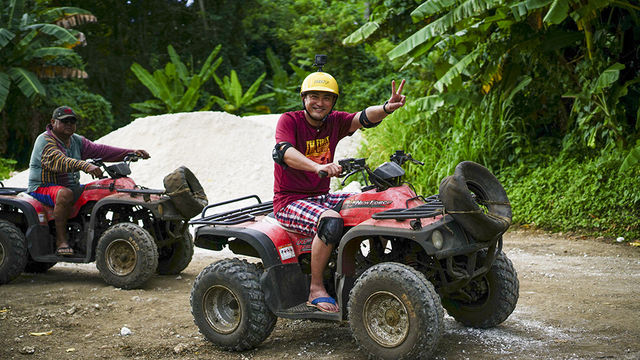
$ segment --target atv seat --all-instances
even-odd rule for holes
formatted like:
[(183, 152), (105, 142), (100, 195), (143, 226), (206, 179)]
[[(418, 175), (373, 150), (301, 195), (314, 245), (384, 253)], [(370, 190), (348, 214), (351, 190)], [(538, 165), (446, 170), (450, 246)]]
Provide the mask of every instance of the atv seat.
[(282, 225), (275, 217), (275, 216), (274, 212), (270, 212), (265, 216), (263, 220), (271, 224), (276, 225), (277, 225), (286, 231), (291, 233), (300, 234), (304, 234), (302, 233), (288, 228)]

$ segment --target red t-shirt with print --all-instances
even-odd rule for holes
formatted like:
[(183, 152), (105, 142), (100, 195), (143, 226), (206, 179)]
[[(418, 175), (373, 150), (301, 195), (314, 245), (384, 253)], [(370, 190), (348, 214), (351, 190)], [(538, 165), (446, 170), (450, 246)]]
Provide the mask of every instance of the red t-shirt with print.
[[(319, 164), (327, 164), (333, 162), (336, 146), (340, 139), (353, 134), (349, 132), (352, 120), (356, 113), (333, 111), (318, 130), (308, 123), (305, 118), (304, 110), (283, 113), (276, 127), (275, 137), (276, 143), (285, 142), (291, 143), (293, 147), (308, 158)], [(298, 170), (290, 167), (284, 168), (280, 165), (274, 164), (274, 213), (292, 202), (303, 198), (325, 194), (329, 191), (330, 181), (328, 177), (321, 178), (314, 172)]]

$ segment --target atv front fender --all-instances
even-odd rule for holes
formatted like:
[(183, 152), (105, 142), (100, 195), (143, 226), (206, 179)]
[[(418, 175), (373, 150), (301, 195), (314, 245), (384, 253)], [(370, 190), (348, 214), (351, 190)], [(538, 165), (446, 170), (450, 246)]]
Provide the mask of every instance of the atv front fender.
[[(239, 227), (211, 226), (202, 226), (196, 229), (195, 236), (195, 245), (202, 248), (218, 251), (222, 249), (224, 245), (229, 245), (233, 253), (260, 258), (265, 268), (277, 265), (282, 264), (279, 254), (272, 240), (264, 233), (255, 229)], [(229, 241), (230, 238), (234, 238), (233, 240)]]

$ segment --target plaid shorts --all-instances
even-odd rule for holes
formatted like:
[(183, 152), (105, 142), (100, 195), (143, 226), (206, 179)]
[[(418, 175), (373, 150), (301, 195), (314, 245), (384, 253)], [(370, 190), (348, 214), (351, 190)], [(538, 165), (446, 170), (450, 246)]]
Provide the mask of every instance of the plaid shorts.
[(335, 206), (345, 199), (355, 194), (353, 193), (329, 193), (324, 195), (316, 196), (311, 197), (295, 201), (280, 210), (275, 216), (278, 221), (287, 229), (308, 235), (314, 235), (317, 231), (317, 224), (320, 217), (326, 210), (333, 210)]

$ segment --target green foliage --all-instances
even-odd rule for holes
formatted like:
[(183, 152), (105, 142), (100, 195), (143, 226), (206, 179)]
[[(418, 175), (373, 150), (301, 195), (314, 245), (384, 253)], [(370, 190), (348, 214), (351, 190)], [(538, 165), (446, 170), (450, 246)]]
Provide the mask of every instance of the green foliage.
[(389, 153), (394, 149), (402, 149), (427, 165), (411, 167), (407, 172), (407, 179), (415, 185), (417, 190), (422, 193), (431, 193), (436, 191), (441, 179), (450, 174), (459, 162), (465, 160), (476, 161), (495, 171), (509, 162), (516, 162), (519, 154), (531, 151), (526, 139), (522, 135), (524, 125), (521, 118), (514, 113), (511, 100), (515, 94), (522, 89), (529, 79), (525, 79), (521, 85), (501, 97), (496, 94), (480, 100), (475, 108), (456, 107), (456, 102), (461, 102), (463, 97), (445, 96), (439, 99), (431, 98), (427, 103), (431, 106), (437, 106), (437, 111), (429, 112), (421, 108), (426, 104), (420, 101), (410, 105), (386, 118), (379, 127), (365, 132), (367, 141), (361, 150), (364, 156), (370, 156), (371, 164), (378, 164), (388, 160)]
[(72, 107), (81, 119), (77, 125), (77, 132), (91, 140), (95, 140), (107, 134), (113, 129), (114, 123), (114, 119), (111, 110), (111, 104), (101, 96), (90, 92), (85, 83), (79, 80), (51, 80), (44, 82), (50, 97), (51, 104), (48, 108), (51, 113), (56, 106), (66, 105)]
[[(36, 96), (46, 96), (45, 90), (33, 69), (44, 66), (48, 58), (55, 57), (72, 57), (75, 53), (70, 49), (63, 47), (67, 45), (74, 44), (77, 40), (73, 33), (66, 29), (57, 25), (49, 23), (40, 23), (38, 17), (34, 14), (29, 12), (24, 0), (8, 1), (7, 6), (2, 6), (0, 21), (0, 113), (4, 108), (13, 84), (19, 89), (22, 95), (30, 99)], [(56, 18), (48, 17), (48, 21), (53, 22)]]
[(3, 180), (9, 178), (12, 171), (14, 171), (14, 167), (16, 163), (16, 161), (12, 159), (10, 159), (0, 158), (0, 180)]
[(623, 174), (626, 173), (631, 172), (636, 169), (640, 168), (640, 140), (638, 140), (635, 147), (631, 149), (625, 157), (619, 169), (619, 174)]
[(243, 116), (270, 112), (269, 108), (260, 103), (276, 95), (273, 93), (269, 93), (255, 96), (262, 82), (266, 76), (265, 72), (257, 79), (253, 83), (246, 92), (243, 93), (242, 85), (239, 80), (235, 70), (231, 70), (230, 76), (226, 76), (221, 80), (214, 74), (213, 76), (224, 96), (223, 98), (213, 95), (210, 100), (210, 104), (215, 102), (225, 111), (232, 114), (237, 114)]
[(622, 236), (629, 240), (640, 238), (640, 168), (631, 169), (619, 174), (620, 160), (618, 156), (604, 156), (593, 159), (581, 160), (560, 157), (555, 159), (547, 166), (531, 167), (526, 164), (511, 168), (505, 168), (499, 176), (507, 191), (513, 209), (514, 223), (533, 224), (542, 228), (557, 231), (579, 231), (613, 237)]
[(292, 75), (288, 74), (271, 48), (268, 48), (266, 53), (272, 72), (272, 85), (266, 85), (273, 91), (276, 104), (274, 111), (277, 112), (283, 112), (290, 111), (300, 106), (300, 100), (295, 94), (297, 93), (297, 89), (302, 82), (304, 77), (307, 74), (302, 69), (292, 64), (289, 64), (294, 71)]
[(624, 108), (618, 105), (621, 97), (627, 95), (629, 86), (639, 82), (640, 77), (622, 84), (618, 83), (620, 71), (624, 69), (624, 65), (617, 62), (606, 69), (596, 78), (590, 81), (585, 79), (582, 91), (576, 94), (565, 94), (566, 97), (574, 98), (572, 111), (576, 116), (577, 129), (570, 135), (581, 137), (584, 144), (590, 148), (595, 148), (599, 137), (604, 139), (598, 143), (603, 143), (608, 145), (607, 151), (615, 144), (620, 150), (624, 144), (623, 127), (625, 117)]
[[(136, 62), (131, 67), (132, 71), (140, 81), (153, 95), (156, 99), (146, 101), (142, 103), (132, 103), (131, 107), (141, 112), (132, 115), (136, 117), (140, 117), (168, 113), (188, 112), (193, 111), (199, 101), (204, 95), (201, 88), (214, 74), (223, 59), (219, 58), (215, 59), (221, 48), (220, 44), (212, 51), (198, 73), (189, 71), (171, 45), (167, 48), (171, 60), (163, 69), (154, 71), (153, 75)], [(201, 110), (208, 110), (207, 106)]]

